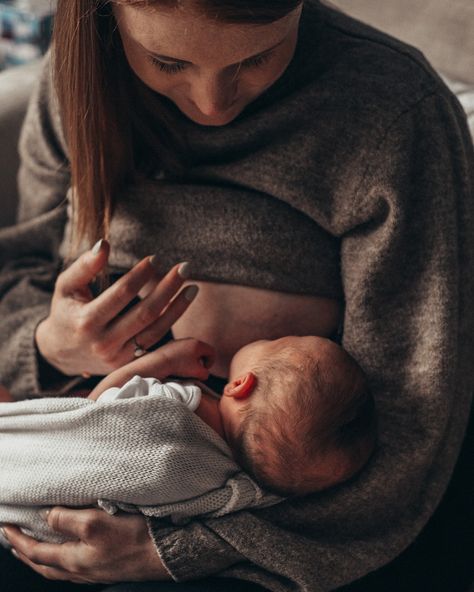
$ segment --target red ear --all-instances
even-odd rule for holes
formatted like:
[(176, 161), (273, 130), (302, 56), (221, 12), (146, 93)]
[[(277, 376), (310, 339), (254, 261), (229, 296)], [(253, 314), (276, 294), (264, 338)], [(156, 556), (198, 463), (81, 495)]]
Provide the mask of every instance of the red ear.
[(256, 384), (256, 376), (251, 372), (249, 372), (244, 375), (227, 384), (224, 390), (223, 394), (226, 396), (230, 396), (236, 399), (245, 399), (249, 397), (253, 391)]
[(7, 389), (0, 385), (0, 402), (13, 402), (15, 401)]

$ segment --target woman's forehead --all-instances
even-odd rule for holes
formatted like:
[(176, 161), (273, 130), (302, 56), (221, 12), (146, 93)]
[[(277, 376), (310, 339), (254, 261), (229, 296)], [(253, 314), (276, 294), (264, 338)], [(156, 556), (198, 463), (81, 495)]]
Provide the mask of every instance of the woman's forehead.
[(224, 23), (188, 9), (160, 7), (154, 10), (145, 10), (140, 6), (121, 4), (115, 4), (113, 10), (121, 32), (140, 45), (150, 53), (169, 56), (176, 59), (196, 63), (220, 62), (227, 65), (240, 62), (253, 55), (266, 51), (284, 40), (298, 25), (301, 7), (272, 23), (261, 25)]

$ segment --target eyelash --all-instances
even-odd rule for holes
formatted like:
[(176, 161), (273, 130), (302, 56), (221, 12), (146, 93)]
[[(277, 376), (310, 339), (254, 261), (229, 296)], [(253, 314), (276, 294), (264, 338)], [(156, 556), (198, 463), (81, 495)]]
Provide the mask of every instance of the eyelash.
[(185, 69), (185, 65), (180, 63), (171, 63), (169, 64), (161, 61), (154, 57), (150, 56), (151, 63), (159, 68), (159, 70), (168, 74), (175, 74)]
[[(159, 70), (168, 74), (176, 74), (182, 71), (186, 68), (186, 65), (181, 63), (166, 63), (161, 61), (153, 56), (148, 56), (152, 64), (159, 68)], [(241, 68), (257, 68), (262, 66), (271, 58), (272, 52), (248, 59), (241, 64)]]

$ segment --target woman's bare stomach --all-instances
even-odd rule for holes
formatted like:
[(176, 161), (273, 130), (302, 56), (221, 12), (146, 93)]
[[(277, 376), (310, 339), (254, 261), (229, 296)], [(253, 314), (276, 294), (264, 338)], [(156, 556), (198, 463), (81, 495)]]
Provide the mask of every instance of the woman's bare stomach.
[(214, 375), (226, 377), (231, 359), (237, 350), (248, 343), (260, 339), (274, 339), (289, 335), (312, 335), (329, 336), (338, 328), (341, 311), (341, 306), (337, 301), (321, 297), (291, 294), (235, 285), (200, 282), (192, 282), (199, 285), (199, 292), (189, 309), (173, 326), (173, 334), (176, 339), (188, 337), (193, 337), (211, 344), (216, 350), (217, 357), (211, 371)]

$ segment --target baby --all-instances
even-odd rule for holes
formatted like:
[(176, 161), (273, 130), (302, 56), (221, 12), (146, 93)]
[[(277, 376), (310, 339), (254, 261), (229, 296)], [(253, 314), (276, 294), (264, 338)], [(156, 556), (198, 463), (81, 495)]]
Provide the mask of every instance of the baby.
[(231, 363), (230, 378), (218, 405), (226, 438), (238, 463), (265, 489), (282, 496), (304, 495), (340, 484), (356, 474), (365, 464), (374, 449), (376, 434), (375, 406), (362, 370), (344, 349), (328, 339), (312, 336), (302, 337), (286, 337), (273, 341), (260, 341), (249, 344), (236, 353)]
[[(344, 349), (326, 338), (311, 336), (297, 337), (291, 336), (275, 340), (263, 340), (250, 343), (239, 350), (231, 361), (229, 379), (220, 398), (198, 383), (200, 388), (181, 387), (184, 397), (193, 396), (192, 411), (227, 442), (237, 463), (266, 490), (281, 496), (305, 495), (342, 483), (357, 473), (367, 461), (374, 447), (376, 436), (375, 408), (362, 370)], [(138, 386), (137, 377), (128, 382), (122, 368), (108, 376), (97, 385), (87, 398), (105, 401), (141, 396), (160, 384), (159, 380), (146, 379)], [(163, 345), (164, 362), (155, 366), (154, 375), (162, 379), (183, 367), (183, 359), (191, 357), (190, 346), (194, 340), (182, 340)], [(10, 394), (0, 386), (0, 401), (12, 401)], [(164, 384), (166, 392), (180, 387), (173, 383)], [(194, 360), (184, 366), (192, 367)]]
[[(302, 495), (321, 490), (343, 482), (359, 471), (368, 459), (374, 447), (376, 428), (374, 401), (369, 393), (363, 372), (353, 359), (338, 345), (326, 338), (311, 336), (299, 337), (291, 336), (275, 340), (263, 340), (247, 344), (235, 354), (230, 365), (229, 380), (220, 399), (201, 388), (201, 397), (194, 412), (227, 442), (237, 463), (265, 489), (281, 496)], [(103, 391), (116, 381), (120, 382), (120, 370), (101, 381), (89, 398), (109, 399), (122, 396), (115, 389)], [(174, 356), (179, 356), (179, 342), (174, 342)]]
[[(90, 399), (43, 399), (17, 402), (15, 406), (0, 404), (0, 463), (4, 479), (0, 499), (0, 524), (14, 523), (38, 539), (61, 542), (65, 540), (50, 530), (38, 512), (42, 507), (61, 504), (71, 506), (99, 506), (111, 513), (121, 510), (170, 519), (175, 525), (199, 516), (216, 517), (239, 510), (267, 506), (286, 498), (317, 492), (339, 484), (353, 476), (364, 466), (374, 447), (376, 435), (375, 407), (361, 369), (343, 349), (326, 338), (309, 336), (257, 341), (246, 345), (235, 354), (230, 365), (229, 379), (220, 398), (195, 381), (162, 383), (158, 380), (172, 375), (197, 372), (204, 344), (192, 339), (171, 341), (150, 355), (156, 379), (133, 376), (126, 366), (108, 375), (90, 394)], [(7, 391), (0, 388), (0, 401), (12, 400)], [(148, 363), (144, 357), (129, 366), (134, 367)]]

